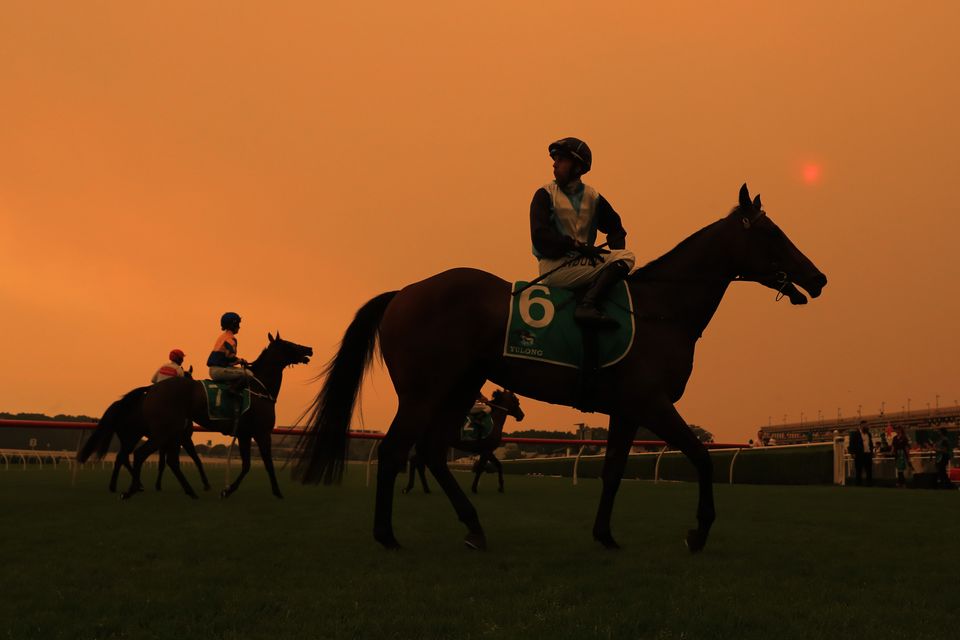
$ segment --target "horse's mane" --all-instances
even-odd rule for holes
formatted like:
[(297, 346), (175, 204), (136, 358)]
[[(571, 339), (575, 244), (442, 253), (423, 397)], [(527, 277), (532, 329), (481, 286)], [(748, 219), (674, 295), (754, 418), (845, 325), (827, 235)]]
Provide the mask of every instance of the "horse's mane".
[(739, 206), (732, 209), (726, 216), (709, 224), (687, 237), (670, 250), (661, 256), (649, 262), (636, 270), (628, 276), (628, 280), (641, 281), (650, 276), (650, 274), (670, 261), (675, 254), (684, 250), (691, 244), (698, 241), (704, 235), (709, 231), (739, 210)]

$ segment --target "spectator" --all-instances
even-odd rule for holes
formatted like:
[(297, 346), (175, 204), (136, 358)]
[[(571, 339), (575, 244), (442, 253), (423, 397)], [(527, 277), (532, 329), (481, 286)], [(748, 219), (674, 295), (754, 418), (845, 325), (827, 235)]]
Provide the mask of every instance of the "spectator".
[(910, 443), (903, 426), (897, 426), (895, 429), (895, 434), (893, 438), (892, 447), (895, 463), (897, 477), (896, 486), (901, 488), (905, 487), (905, 472), (908, 466), (912, 467), (909, 456)]
[(948, 476), (947, 469), (952, 456), (952, 451), (953, 447), (946, 429), (941, 427), (939, 430), (939, 437), (936, 444), (936, 455), (935, 459), (936, 465), (936, 481), (938, 487), (952, 489), (953, 485)]
[(861, 485), (864, 473), (866, 474), (866, 486), (872, 486), (872, 458), (873, 448), (872, 437), (865, 421), (861, 421), (859, 430), (852, 430), (849, 435), (848, 453), (853, 457), (855, 469), (855, 485)]

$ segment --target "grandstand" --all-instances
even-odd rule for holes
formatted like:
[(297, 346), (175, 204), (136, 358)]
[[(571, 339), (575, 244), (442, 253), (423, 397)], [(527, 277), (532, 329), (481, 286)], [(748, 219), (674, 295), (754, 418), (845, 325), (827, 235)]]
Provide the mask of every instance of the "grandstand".
[(758, 437), (762, 437), (764, 446), (773, 443), (778, 445), (825, 442), (832, 442), (836, 434), (843, 435), (859, 426), (861, 420), (865, 421), (872, 432), (878, 435), (902, 425), (913, 443), (921, 445), (930, 441), (933, 432), (942, 427), (954, 431), (960, 429), (960, 408), (952, 408), (939, 408), (933, 411), (905, 411), (893, 413), (883, 413), (834, 419), (788, 423), (778, 426), (766, 425), (758, 427)]

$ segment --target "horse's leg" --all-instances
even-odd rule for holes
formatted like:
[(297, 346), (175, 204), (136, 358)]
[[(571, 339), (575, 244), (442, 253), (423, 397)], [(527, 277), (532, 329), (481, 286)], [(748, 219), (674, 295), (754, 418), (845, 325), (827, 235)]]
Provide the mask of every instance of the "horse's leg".
[(504, 487), (503, 468), (501, 463), (492, 452), (489, 455), (491, 460), (497, 469), (499, 486), (498, 487), (498, 492), (504, 493)]
[(689, 530), (685, 542), (691, 552), (697, 552), (705, 546), (711, 526), (715, 519), (715, 509), (713, 495), (713, 466), (707, 448), (703, 445), (669, 401), (665, 401), (650, 415), (656, 419), (650, 423), (649, 428), (666, 441), (669, 445), (682, 451), (696, 468), (699, 479), (699, 494), (697, 512), (698, 528)]
[(485, 461), (485, 454), (481, 453), (474, 466), (474, 479), (471, 486), (471, 492), (475, 494), (478, 493), (478, 483), (483, 473)]
[(134, 454), (134, 461), (132, 471), (132, 478), (130, 488), (125, 492), (121, 494), (121, 499), (125, 500), (130, 498), (136, 493), (143, 490), (140, 478), (141, 469), (145, 460), (151, 455), (158, 450), (159, 446), (153, 439), (148, 438), (147, 441), (135, 449)]
[(468, 527), (468, 533), (463, 542), (470, 548), (481, 550), (486, 550), (486, 539), (476, 510), (455, 479), (447, 466), (446, 454), (447, 448), (439, 439), (429, 443), (429, 449), (424, 451), (427, 465), (437, 481), (450, 500), (458, 517)]
[(400, 546), (394, 535), (392, 527), (392, 509), (394, 489), (396, 476), (409, 455), (410, 449), (416, 440), (415, 425), (424, 423), (420, 420), (410, 420), (406, 418), (406, 413), (401, 401), (401, 406), (378, 450), (378, 462), (374, 525), (374, 538), (388, 549), (399, 549)]
[[(419, 458), (415, 453), (408, 458), (407, 463), (409, 467), (409, 477), (407, 486), (400, 490), (402, 494), (407, 494), (412, 491), (415, 484), (416, 476), (419, 466)], [(425, 484), (424, 487), (426, 489)]]
[(416, 460), (416, 470), (419, 476), (424, 494), (429, 494), (430, 492), (426, 477), (426, 465), (422, 459), (418, 456)]
[(237, 438), (238, 447), (241, 457), (242, 464), (240, 473), (234, 481), (221, 491), (220, 498), (228, 498), (232, 493), (236, 491), (243, 479), (249, 471), (251, 463), (251, 437), (248, 435), (242, 435)]
[(124, 467), (133, 475), (133, 469), (129, 462), (129, 451), (121, 440), (120, 447), (117, 452), (108, 490), (112, 493), (116, 492), (120, 469)]
[(164, 452), (161, 451), (158, 455), (159, 455), (157, 475), (155, 485), (155, 490), (160, 492), (161, 488), (161, 484), (162, 476), (166, 467), (166, 458)]
[(184, 449), (196, 466), (199, 472), (203, 485), (205, 491), (209, 491), (211, 487), (200, 458), (190, 435), (188, 434), (184, 439), (182, 444)]
[(271, 431), (260, 431), (254, 437), (258, 447), (264, 466), (267, 471), (273, 494), (276, 498), (283, 499), (274, 468), (272, 459), (271, 436)]
[(614, 501), (622, 479), (631, 446), (637, 427), (635, 423), (621, 416), (612, 415), (610, 419), (608, 439), (604, 463), (601, 475), (602, 479), (602, 490), (600, 502), (593, 529), (593, 538), (609, 549), (615, 549), (619, 548), (611, 533), (610, 522)]
[(161, 461), (165, 454), (171, 471), (180, 483), (187, 496), (193, 499), (198, 499), (198, 495), (194, 491), (184, 475), (180, 466), (179, 457), (180, 444), (177, 442), (169, 446), (166, 452), (161, 452)]

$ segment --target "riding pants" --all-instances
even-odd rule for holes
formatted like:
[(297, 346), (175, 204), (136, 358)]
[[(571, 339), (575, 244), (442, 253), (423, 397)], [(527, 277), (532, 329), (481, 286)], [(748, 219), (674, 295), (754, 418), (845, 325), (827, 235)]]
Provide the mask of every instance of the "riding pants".
[[(569, 255), (558, 259), (543, 258), (539, 260), (539, 271), (541, 275), (557, 268), (557, 270), (542, 281), (543, 285), (572, 289), (580, 287), (593, 281), (605, 267), (616, 261), (622, 261), (628, 265), (630, 272), (634, 269), (636, 258), (632, 251), (624, 249), (613, 249), (607, 254), (603, 254), (604, 262), (592, 265), (587, 257), (576, 258)], [(559, 266), (569, 261), (566, 266)]]

